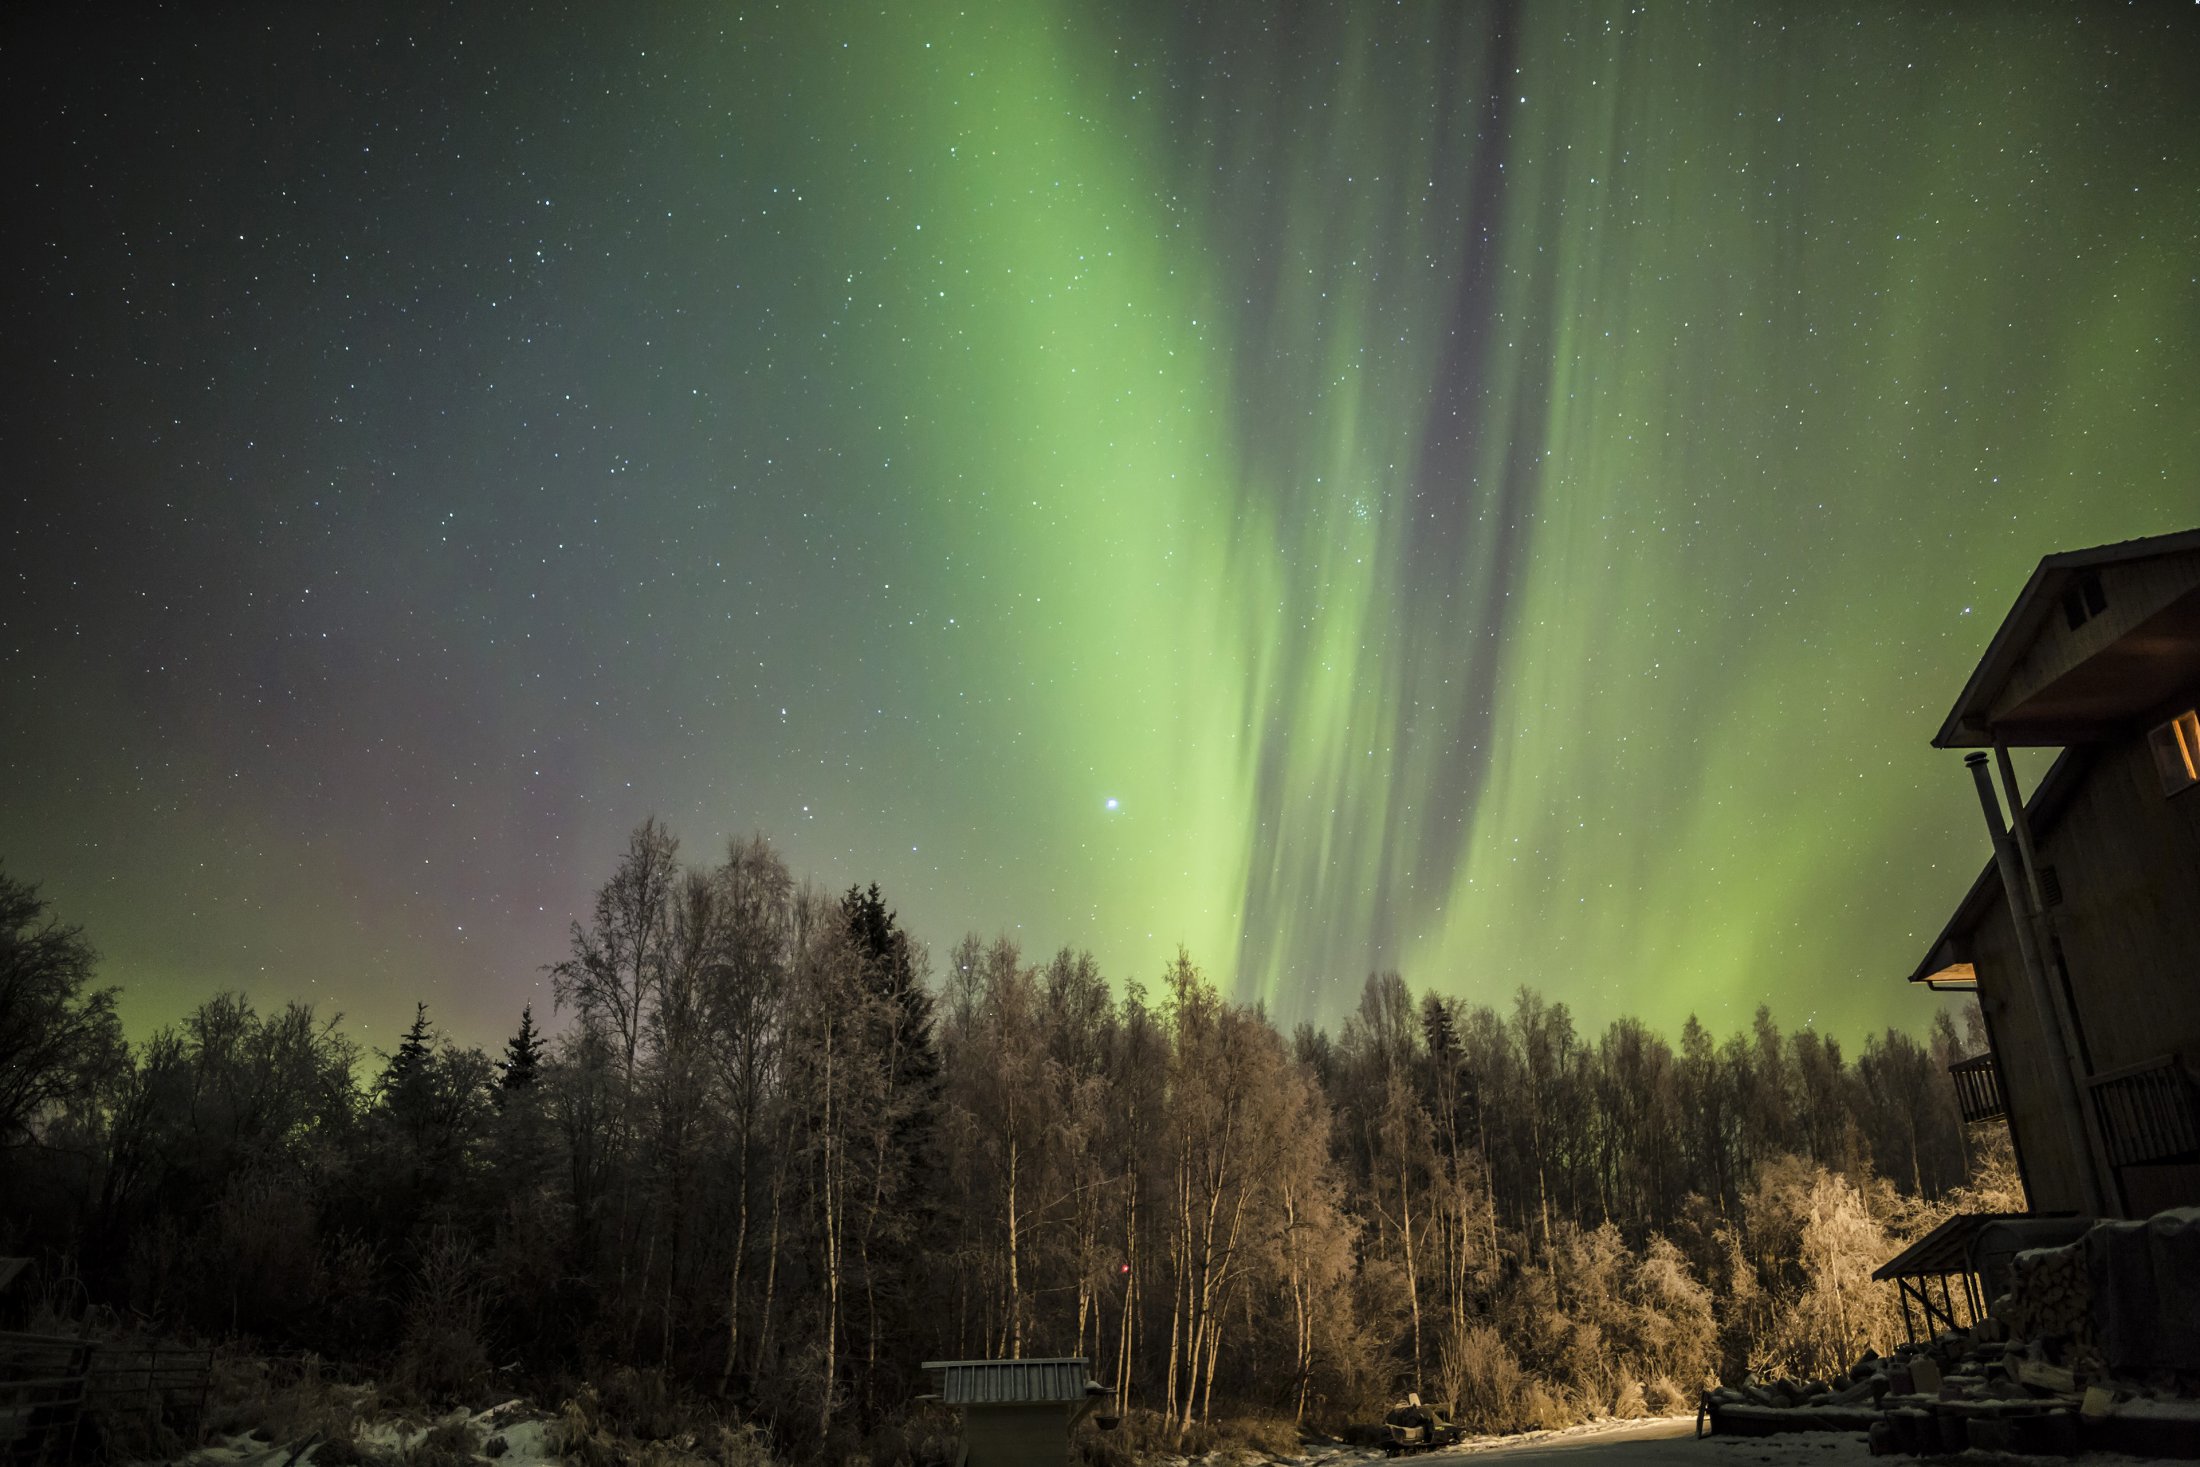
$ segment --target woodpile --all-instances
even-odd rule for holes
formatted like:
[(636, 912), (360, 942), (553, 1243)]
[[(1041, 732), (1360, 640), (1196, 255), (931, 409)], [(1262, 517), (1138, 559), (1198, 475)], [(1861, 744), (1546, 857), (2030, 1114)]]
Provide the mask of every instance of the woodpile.
[(2003, 1323), (2011, 1339), (2050, 1342), (2067, 1371), (2098, 1376), (2105, 1370), (2095, 1323), (2093, 1284), (2081, 1244), (2019, 1253), (2012, 1262), (2010, 1291), (1993, 1302), (1992, 1317)]
[(1873, 1455), (1939, 1455), (1972, 1449), (2024, 1454), (2068, 1454), (2084, 1448), (2200, 1459), (2200, 1380), (2168, 1377), (2139, 1381), (2113, 1378), (2099, 1347), (2093, 1281), (2081, 1246), (2019, 1253), (2013, 1263), (2009, 1291), (1996, 1299), (1989, 1317), (1881, 1357), (1871, 1352), (1835, 1379), (1802, 1383), (1748, 1379), (1706, 1394), (1698, 1422), (1717, 1434), (1760, 1435), (1807, 1430), (1865, 1432)]
[(1954, 1331), (1883, 1358), (1870, 1353), (1834, 1380), (1799, 1383), (1750, 1379), (1705, 1394), (1698, 1423), (1714, 1434), (1756, 1436), (1802, 1431), (1864, 1432), (1874, 1455), (1942, 1455), (1974, 1448), (2008, 1453), (2066, 1455), (2082, 1448), (2187, 1458), (2200, 1457), (2200, 1401), (2174, 1381), (2155, 1385), (2109, 1379), (2055, 1360), (2056, 1348), (2039, 1340), (1980, 1339), (1973, 1331)]
[(2012, 1262), (2010, 1291), (1995, 1302), (1992, 1313), (2006, 1323), (2012, 1337), (2028, 1339), (2072, 1339), (2092, 1342), (2092, 1284), (2081, 1250), (2076, 1246), (2020, 1252)]

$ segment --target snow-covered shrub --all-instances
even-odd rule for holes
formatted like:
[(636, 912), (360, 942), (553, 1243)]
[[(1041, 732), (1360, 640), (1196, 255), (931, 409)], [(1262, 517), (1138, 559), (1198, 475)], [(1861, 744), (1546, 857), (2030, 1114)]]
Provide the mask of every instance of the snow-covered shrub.
[(1695, 1274), (1683, 1252), (1665, 1237), (1653, 1235), (1633, 1264), (1625, 1291), (1634, 1315), (1629, 1364), (1647, 1378), (1703, 1382), (1713, 1370), (1717, 1351), (1717, 1327), (1711, 1291)]
[(407, 1448), (402, 1457), (403, 1467), (470, 1467), (482, 1445), (482, 1435), (463, 1420), (443, 1422), (430, 1428), (418, 1442)]
[(1462, 1425), (1477, 1433), (1494, 1433), (1520, 1429), (1531, 1420), (1525, 1398), (1526, 1377), (1515, 1355), (1492, 1326), (1470, 1325), (1448, 1336), (1442, 1343), (1442, 1390), (1452, 1402), (1454, 1414)]
[(1868, 1194), (1842, 1175), (1793, 1157), (1779, 1157), (1763, 1165), (1745, 1202), (1746, 1252), (1754, 1263), (1762, 1292), (1736, 1302), (1746, 1307), (1747, 1367), (1796, 1380), (1827, 1376), (1845, 1369), (1866, 1347), (1888, 1351), (1898, 1336), (1899, 1314), (1892, 1286), (1872, 1282), (1871, 1271), (1895, 1250), (1884, 1227), (1871, 1210)]
[(461, 1397), (477, 1387), (491, 1369), (484, 1339), (485, 1305), (475, 1251), (464, 1235), (448, 1227), (436, 1229), (421, 1248), (412, 1273), (396, 1376), (426, 1398), (443, 1400)]

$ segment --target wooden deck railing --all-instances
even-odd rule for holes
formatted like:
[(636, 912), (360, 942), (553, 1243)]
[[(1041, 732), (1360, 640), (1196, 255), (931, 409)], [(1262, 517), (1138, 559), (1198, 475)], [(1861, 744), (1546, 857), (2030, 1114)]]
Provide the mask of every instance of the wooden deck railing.
[(72, 1455), (85, 1401), (94, 1342), (73, 1338), (20, 1333), (0, 1333), (0, 1459), (32, 1463), (64, 1462)]
[(107, 1449), (132, 1448), (137, 1456), (161, 1448), (166, 1432), (194, 1442), (203, 1421), (211, 1377), (211, 1350), (105, 1344), (71, 1337), (0, 1332), (0, 1463), (61, 1463), (75, 1454), (89, 1415)]
[(1956, 1089), (1962, 1118), (1967, 1123), (1982, 1122), (2005, 1118), (2007, 1112), (1995, 1056), (1988, 1052), (1949, 1066)]
[(2176, 1055), (2167, 1055), (2093, 1076), (2088, 1081), (2095, 1113), (2112, 1166), (2200, 1160), (2200, 1105), (2195, 1104), (2194, 1083)]
[(149, 1440), (162, 1428), (194, 1436), (203, 1421), (211, 1379), (212, 1353), (210, 1349), (103, 1346), (91, 1360), (86, 1392), (86, 1409), (104, 1419), (110, 1430), (118, 1426), (144, 1431)]

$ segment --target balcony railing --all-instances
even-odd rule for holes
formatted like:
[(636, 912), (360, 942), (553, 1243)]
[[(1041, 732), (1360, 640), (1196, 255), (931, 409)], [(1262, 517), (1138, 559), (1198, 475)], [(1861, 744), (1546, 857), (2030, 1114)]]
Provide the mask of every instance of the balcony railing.
[(2193, 1081), (2175, 1056), (2165, 1056), (2095, 1076), (2088, 1081), (2096, 1115), (2111, 1164), (2116, 1166), (2200, 1160), (2200, 1106), (2196, 1106)]
[(1949, 1068), (1954, 1081), (1963, 1120), (1969, 1124), (2006, 1118), (2007, 1111), (1994, 1054), (1989, 1052), (1958, 1062)]

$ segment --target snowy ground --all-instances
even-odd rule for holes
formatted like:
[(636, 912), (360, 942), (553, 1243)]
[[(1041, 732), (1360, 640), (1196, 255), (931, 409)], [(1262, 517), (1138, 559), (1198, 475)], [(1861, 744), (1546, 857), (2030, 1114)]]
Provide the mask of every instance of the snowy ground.
[[(1493, 1437), (1471, 1438), (1434, 1456), (1508, 1454), (1507, 1467), (1518, 1461), (1535, 1461), (1564, 1452), (1574, 1467), (1588, 1466), (1573, 1454), (1591, 1447), (1610, 1452), (1624, 1445), (1627, 1461), (1661, 1463), (1668, 1460), (1663, 1454), (1638, 1455), (1655, 1445), (1694, 1440), (1697, 1418), (1693, 1414), (1625, 1421), (1605, 1419), (1558, 1430)], [(1708, 1460), (1695, 1454), (1687, 1459), (1700, 1467)]]
[[(1158, 1459), (1154, 1467), (1196, 1467), (1202, 1463), (1269, 1461), (1281, 1467), (1354, 1467), (1363, 1463), (1398, 1461), (1402, 1467), (1425, 1463), (1437, 1467), (1464, 1457), (1504, 1457), (1503, 1467), (1523, 1467), (1546, 1460), (1567, 1467), (1691, 1467), (1760, 1467), (1759, 1458), (1716, 1451), (1712, 1441), (1695, 1441), (1696, 1417), (1692, 1415), (1628, 1420), (1601, 1420), (1559, 1430), (1471, 1438), (1445, 1448), (1394, 1460), (1382, 1449), (1340, 1446), (1307, 1450), (1304, 1455), (1269, 1459), (1221, 1454), (1212, 1459)], [(1837, 1449), (1803, 1457), (1777, 1459), (1777, 1467), (1787, 1467), (1791, 1461), (1814, 1467), (1848, 1467), (1866, 1457), (1860, 1439), (1843, 1436)]]
[[(1452, 1446), (1399, 1460), (1404, 1463), (1428, 1463), (1433, 1467), (1465, 1457), (1503, 1457), (1502, 1467), (1524, 1467), (1546, 1461), (1561, 1467), (1739, 1467), (1760, 1467), (1760, 1459), (1785, 1467), (1791, 1462), (1816, 1467), (1850, 1467), (1866, 1458), (1861, 1439), (1847, 1436), (1808, 1439), (1815, 1450), (1810, 1455), (1783, 1459), (1759, 1452), (1746, 1456), (1723, 1449), (1730, 1445), (1762, 1445), (1737, 1439), (1696, 1441), (1694, 1415), (1620, 1421), (1607, 1419), (1559, 1430), (1470, 1438)], [(1381, 1450), (1341, 1448), (1286, 1461), (1304, 1462), (1309, 1467), (1344, 1467), (1348, 1464), (1391, 1460)]]
[[(1862, 1467), (1873, 1462), (1860, 1432), (1799, 1432), (1770, 1437), (1715, 1436), (1697, 1440), (1694, 1415), (1631, 1421), (1599, 1421), (1559, 1431), (1471, 1439), (1440, 1451), (1398, 1460), (1403, 1464), (1429, 1463), (1433, 1467), (1463, 1456), (1501, 1457), (1487, 1467), (1714, 1467)], [(1935, 1459), (1892, 1458), (1885, 1461), (1899, 1465), (1927, 1459), (1955, 1467), (2012, 1467), (2018, 1463), (2079, 1467), (2167, 1467), (2166, 1460), (2093, 1452), (2074, 1459), (2014, 1458), (1977, 1452)], [(1386, 1460), (1380, 1451), (1346, 1449), (1293, 1460), (1315, 1467), (1343, 1467), (1349, 1463)]]
[(2095, 1452), (2072, 1458), (2015, 1457), (1974, 1451), (1945, 1457), (1871, 1459), (1861, 1432), (1799, 1432), (1770, 1437), (1717, 1436), (1696, 1440), (1693, 1416), (1627, 1423), (1599, 1423), (1565, 1432), (1464, 1443), (1452, 1452), (1503, 1453), (1503, 1467), (1527, 1467), (1531, 1463), (1548, 1463), (1555, 1467), (1859, 1467), (1879, 1459), (1894, 1467), (1922, 1461), (1957, 1467), (2012, 1467), (2019, 1463), (2076, 1467), (2170, 1467), (2169, 1460)]
[[(370, 1423), (359, 1433), (358, 1444), (393, 1459), (421, 1444), (430, 1425), (453, 1422), (469, 1424), (483, 1443), (500, 1438), (503, 1444), (496, 1459), (500, 1467), (537, 1467), (560, 1460), (551, 1440), (553, 1422), (543, 1413), (514, 1402), (479, 1413), (454, 1412), (433, 1423), (408, 1424), (388, 1421)], [(179, 1460), (190, 1467), (311, 1467), (318, 1449), (310, 1442), (269, 1443), (250, 1436), (222, 1437)]]
[[(1437, 1467), (1462, 1457), (1502, 1457), (1487, 1467), (1769, 1467), (1863, 1467), (1871, 1461), (1862, 1435), (1850, 1432), (1800, 1432), (1771, 1437), (1696, 1437), (1693, 1415), (1626, 1421), (1599, 1421), (1557, 1431), (1473, 1438), (1450, 1447), (1398, 1461)], [(494, 1467), (544, 1467), (559, 1460), (547, 1436), (551, 1423), (540, 1413), (513, 1405), (467, 1418), (462, 1412), (446, 1419), (469, 1421), (483, 1437), (500, 1436), (506, 1445)], [(314, 1451), (297, 1443), (272, 1445), (249, 1438), (228, 1438), (182, 1459), (192, 1467), (311, 1467)], [(2167, 1467), (2163, 1459), (2092, 1453), (2073, 1459), (2016, 1458), (1969, 1453), (1934, 1460), (1955, 1467), (2009, 1467), (2022, 1462), (2090, 1467)], [(1269, 1460), (1283, 1467), (1344, 1467), (1391, 1460), (1381, 1450), (1339, 1447)], [(425, 1428), (379, 1424), (363, 1433), (362, 1442), (394, 1455), (419, 1442)], [(1160, 1459), (1156, 1467), (1183, 1463), (1183, 1459)], [(1264, 1460), (1242, 1456), (1231, 1459), (1240, 1464)], [(1896, 1465), (1920, 1460), (1896, 1457)]]
[(1548, 1462), (1564, 1467), (1775, 1467), (1851, 1467), (1871, 1461), (1860, 1433), (1804, 1433), (1772, 1438), (1696, 1437), (1696, 1417), (1692, 1415), (1627, 1422), (1597, 1422), (1563, 1431), (1469, 1441), (1444, 1454), (1502, 1455), (1506, 1467)]

